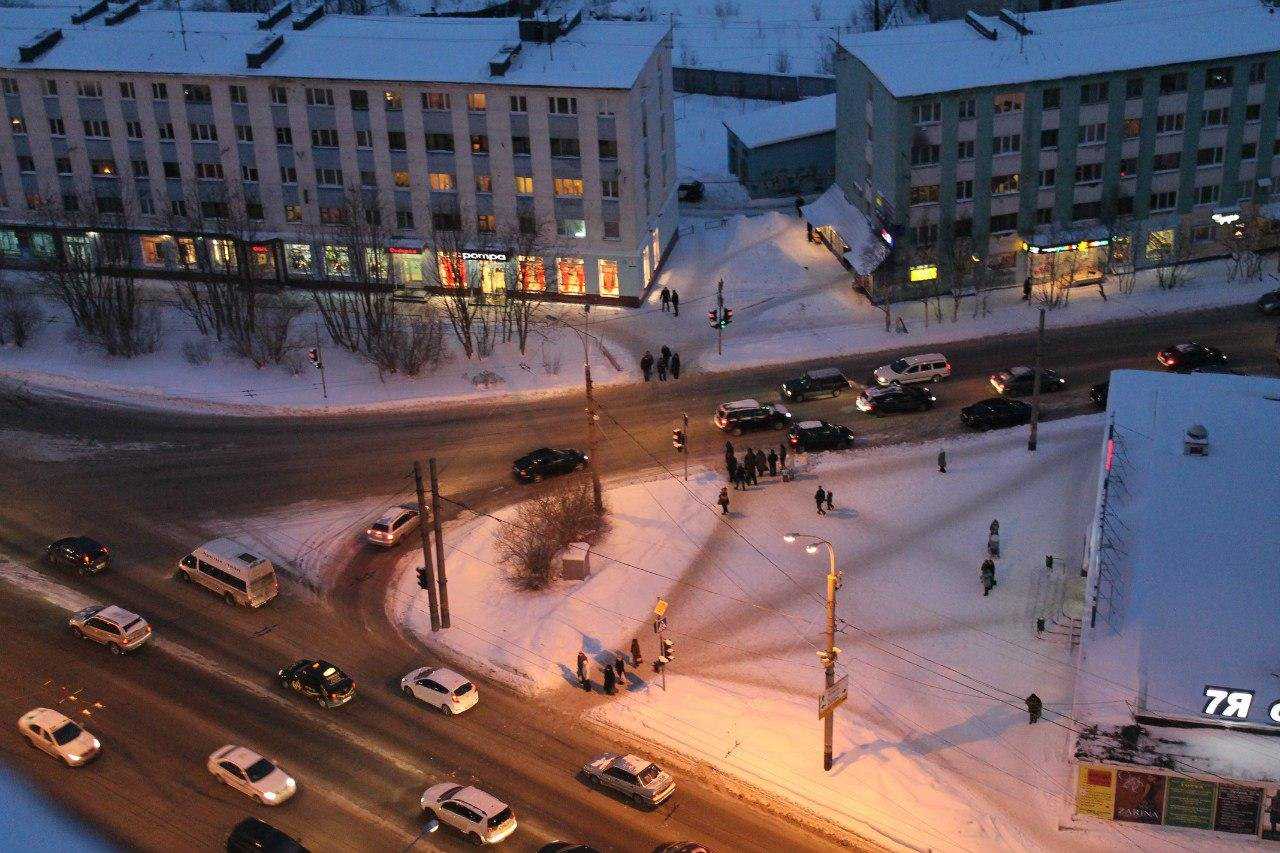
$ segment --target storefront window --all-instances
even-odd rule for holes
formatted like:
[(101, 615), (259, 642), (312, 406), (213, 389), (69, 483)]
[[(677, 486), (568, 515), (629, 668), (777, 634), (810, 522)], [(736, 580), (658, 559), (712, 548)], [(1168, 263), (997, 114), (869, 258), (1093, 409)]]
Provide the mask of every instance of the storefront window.
[(1148, 258), (1157, 259), (1165, 257), (1172, 254), (1174, 245), (1174, 231), (1170, 229), (1164, 229), (1149, 232), (1146, 247), (1146, 254)]
[(225, 239), (209, 239), (210, 260), (214, 271), (228, 273), (237, 271), (239, 266), (233, 241)]
[(479, 281), (483, 293), (491, 295), (505, 294), (506, 290), (506, 263), (501, 261), (481, 260), (472, 262), (474, 266), (474, 278)]
[(364, 274), (368, 280), (375, 282), (383, 282), (389, 279), (389, 269), (388, 254), (384, 249), (366, 248), (364, 252)]
[(467, 277), (466, 264), (459, 253), (440, 253), (437, 257), (438, 274), (441, 286), (448, 288), (467, 287)]
[(287, 271), (291, 274), (307, 276), (311, 275), (314, 269), (312, 250), (311, 246), (307, 244), (288, 243), (284, 245), (286, 266)]
[(604, 297), (618, 297), (620, 292), (617, 261), (613, 260), (600, 259), (598, 263), (599, 283), (599, 294)]
[(145, 235), (140, 238), (142, 251), (143, 263), (147, 267), (166, 268), (175, 268), (178, 264), (178, 247), (170, 235)]
[(564, 294), (585, 294), (585, 261), (581, 258), (557, 258), (558, 292)]
[(12, 230), (0, 230), (0, 254), (14, 256), (20, 253), (19, 241), (16, 232)]
[(349, 248), (342, 246), (325, 245), (324, 250), (324, 258), (326, 274), (332, 278), (349, 278), (351, 274), (351, 261)]
[(544, 261), (541, 257), (531, 256), (517, 256), (517, 262), (519, 286), (520, 290), (528, 292), (540, 292), (546, 290), (546, 278)]
[(252, 272), (256, 276), (268, 278), (277, 278), (277, 273), (273, 255), (268, 245), (256, 244), (251, 246), (248, 255)]
[(391, 267), (395, 281), (400, 284), (421, 284), (424, 280), (423, 256), (419, 253), (402, 250), (393, 250), (390, 256)]

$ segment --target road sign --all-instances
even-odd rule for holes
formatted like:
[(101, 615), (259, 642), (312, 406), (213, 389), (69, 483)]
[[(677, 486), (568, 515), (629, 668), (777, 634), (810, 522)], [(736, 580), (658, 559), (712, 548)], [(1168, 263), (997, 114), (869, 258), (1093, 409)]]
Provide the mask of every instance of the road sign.
[(653, 624), (653, 629), (655, 634), (660, 633), (667, 628), (667, 621), (665, 617), (659, 617), (654, 619)]
[(819, 699), (818, 708), (818, 717), (822, 718), (832, 713), (834, 709), (847, 700), (848, 675), (842, 677), (831, 687), (825, 690)]
[(668, 607), (668, 602), (660, 598), (658, 598), (653, 611), (654, 616), (658, 618), (664, 617)]

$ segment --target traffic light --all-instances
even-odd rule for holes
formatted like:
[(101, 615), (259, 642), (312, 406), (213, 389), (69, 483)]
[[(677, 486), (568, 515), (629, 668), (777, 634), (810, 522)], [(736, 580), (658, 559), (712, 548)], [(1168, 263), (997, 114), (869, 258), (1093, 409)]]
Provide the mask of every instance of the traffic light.
[(321, 367), (319, 352), (318, 348), (310, 348), (308, 351), (308, 357), (318, 370)]
[(686, 436), (684, 431), (681, 427), (677, 427), (672, 430), (672, 443), (674, 448), (681, 453), (686, 449)]
[(732, 324), (733, 318), (733, 309), (726, 307), (723, 309), (724, 315), (722, 323), (724, 325)]
[(671, 639), (664, 637), (661, 640), (661, 657), (668, 661), (668, 662), (674, 659), (674, 645)]
[(718, 309), (712, 309), (707, 312), (708, 321), (711, 328), (717, 328), (719, 325)]
[(417, 569), (418, 585), (420, 588), (425, 590), (430, 588), (430, 578), (426, 568), (422, 567)]

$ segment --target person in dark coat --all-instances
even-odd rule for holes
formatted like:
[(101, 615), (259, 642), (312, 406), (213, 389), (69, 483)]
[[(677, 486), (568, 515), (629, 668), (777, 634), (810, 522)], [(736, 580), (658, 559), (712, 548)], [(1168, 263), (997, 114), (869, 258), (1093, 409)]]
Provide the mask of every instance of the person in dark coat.
[(770, 476), (777, 476), (778, 470), (778, 455), (776, 451), (771, 448), (767, 458), (769, 472)]
[(994, 518), (989, 526), (989, 534), (994, 535), (999, 535), (999, 521)]
[(674, 317), (679, 317), (679, 297), (678, 292), (673, 289), (671, 292), (671, 303)]
[(947, 463), (946, 450), (940, 450), (937, 456), (937, 462), (939, 473), (943, 474), (947, 473), (946, 465)]
[(832, 490), (826, 490), (826, 495), (825, 502), (827, 512), (833, 511), (834, 507), (833, 503), (834, 495)]
[(786, 441), (780, 443), (779, 448), (780, 465), (785, 468), (787, 463), (788, 447)]
[(583, 651), (579, 651), (577, 658), (577, 674), (579, 685), (584, 691), (590, 692), (591, 688), (589, 679), (587, 676), (587, 657)]
[(670, 307), (671, 293), (668, 287), (664, 286), (661, 291), (661, 306), (663, 312), (668, 312)]
[(1029, 714), (1029, 724), (1035, 724), (1041, 716), (1043, 705), (1042, 700), (1035, 693), (1031, 693), (1025, 701)]
[(726, 455), (725, 462), (728, 480), (731, 484), (736, 483), (738, 467), (738, 462), (735, 456), (731, 453)]
[(765, 453), (761, 450), (757, 450), (756, 455), (756, 469), (759, 476), (764, 476), (768, 467)]
[(669, 346), (663, 345), (660, 351), (660, 362), (669, 366), (672, 351)]
[(1030, 276), (1028, 276), (1024, 279), (1022, 291), (1022, 301), (1029, 301), (1032, 293), (1032, 281)]
[(633, 666), (638, 668), (643, 662), (641, 648), (637, 637), (632, 639), (630, 648)]
[(614, 665), (614, 670), (619, 684), (623, 681), (625, 670), (625, 655), (620, 652), (615, 656)]
[(603, 675), (604, 691), (611, 695), (616, 694), (617, 690), (617, 682), (615, 673), (612, 666), (605, 664), (603, 667)]
[(668, 372), (669, 362), (664, 358), (660, 358), (657, 365), (657, 373), (659, 381), (666, 381)]
[(679, 354), (673, 351), (670, 366), (671, 375), (673, 379), (678, 379), (681, 371), (681, 362)]
[(983, 561), (980, 569), (984, 597), (988, 596), (991, 590), (996, 586), (995, 569), (995, 562), (989, 558)]
[(722, 487), (719, 494), (718, 503), (722, 510), (722, 514), (727, 515), (729, 511), (729, 496), (727, 487)]
[(804, 204), (804, 199), (802, 195), (797, 195), (794, 201), (797, 218), (803, 218), (802, 208)]
[(727, 456), (734, 454), (735, 450), (734, 446), (731, 440), (726, 440), (724, 451)]
[(825, 508), (826, 494), (825, 490), (820, 486), (815, 493), (814, 497), (815, 499), (817, 514), (822, 515), (826, 514)]
[(651, 372), (653, 367), (654, 361), (653, 356), (647, 349), (640, 360), (640, 366), (645, 382), (650, 381)]
[(755, 471), (756, 459), (754, 448), (748, 448), (744, 456), (743, 465), (750, 471)]
[(757, 467), (754, 463), (749, 465), (745, 465), (746, 478), (750, 485), (754, 486), (758, 485), (758, 478)]

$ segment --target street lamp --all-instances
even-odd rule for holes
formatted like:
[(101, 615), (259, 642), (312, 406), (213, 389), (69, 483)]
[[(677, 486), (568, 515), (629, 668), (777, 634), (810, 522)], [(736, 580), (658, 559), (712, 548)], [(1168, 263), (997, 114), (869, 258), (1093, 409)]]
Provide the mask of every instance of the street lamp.
[[(840, 581), (840, 575), (836, 568), (836, 558), (833, 543), (823, 538), (809, 534), (789, 533), (783, 536), (784, 542), (793, 543), (800, 539), (808, 540), (804, 550), (811, 555), (817, 553), (820, 545), (825, 546), (828, 554), (827, 595), (826, 603), (827, 623), (825, 651), (818, 653), (825, 666), (825, 684), (828, 691), (835, 686), (835, 664), (839, 651), (835, 646), (836, 594)], [(834, 708), (828, 708), (824, 716), (824, 770), (828, 771), (832, 768)]]

